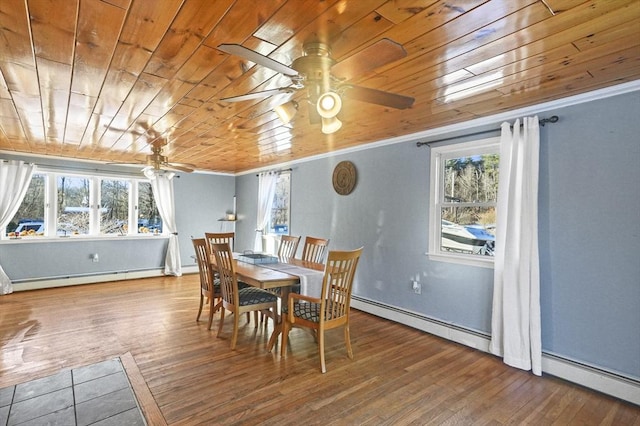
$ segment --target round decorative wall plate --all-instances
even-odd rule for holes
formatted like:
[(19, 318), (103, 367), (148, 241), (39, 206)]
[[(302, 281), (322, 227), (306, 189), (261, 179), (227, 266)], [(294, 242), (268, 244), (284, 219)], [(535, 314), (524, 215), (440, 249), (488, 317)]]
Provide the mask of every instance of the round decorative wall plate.
[(351, 193), (356, 185), (357, 175), (355, 167), (353, 163), (349, 161), (342, 161), (336, 165), (333, 174), (333, 187), (336, 192), (341, 195), (347, 195)]

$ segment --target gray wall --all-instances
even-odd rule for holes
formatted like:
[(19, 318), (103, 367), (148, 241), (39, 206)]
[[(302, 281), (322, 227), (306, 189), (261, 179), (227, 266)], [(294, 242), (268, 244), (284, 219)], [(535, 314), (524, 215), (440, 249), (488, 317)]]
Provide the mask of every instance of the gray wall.
[(562, 121), (548, 128), (548, 142), (541, 147), (539, 224), (543, 346), (545, 350), (640, 378), (640, 239), (640, 93), (636, 92), (556, 111)]
[[(14, 283), (14, 290), (20, 290), (21, 282), (43, 279), (52, 279), (104, 273), (135, 271), (160, 268), (164, 263), (164, 256), (168, 239), (159, 237), (140, 239), (107, 239), (103, 240), (95, 239), (82, 240), (69, 238), (58, 241), (53, 240), (31, 242), (26, 240), (15, 243), (0, 244), (0, 261), (4, 270)], [(90, 259), (90, 255), (95, 253), (99, 254), (99, 262), (95, 263)]]
[(204, 232), (224, 232), (233, 231), (234, 222), (223, 222), (218, 219), (225, 218), (225, 214), (233, 210), (233, 198), (235, 194), (235, 176), (203, 174), (187, 174), (181, 173), (179, 179), (174, 179), (174, 191), (176, 211), (176, 218), (179, 234), (179, 241), (182, 265), (195, 265), (193, 257), (194, 251), (190, 236), (197, 238), (204, 238)]
[[(542, 350), (635, 378), (640, 378), (640, 228), (640, 119), (640, 93), (636, 92), (552, 111), (538, 111), (540, 118), (558, 114), (561, 122), (541, 128), (539, 239), (541, 255)], [(429, 148), (416, 148), (413, 141), (296, 164), (292, 172), (291, 234), (331, 238), (330, 249), (351, 249), (364, 245), (364, 249), (353, 294), (469, 329), (490, 334), (493, 270), (432, 261), (427, 258), (429, 186)], [(242, 219), (237, 226), (238, 238), (249, 245), (253, 241), (258, 178), (251, 174), (237, 177), (238, 205)], [(332, 190), (331, 180), (332, 168), (341, 160), (353, 160), (358, 172), (358, 184), (350, 196), (339, 196)], [(419, 279), (423, 286), (422, 295), (413, 294), (410, 284), (411, 279)]]

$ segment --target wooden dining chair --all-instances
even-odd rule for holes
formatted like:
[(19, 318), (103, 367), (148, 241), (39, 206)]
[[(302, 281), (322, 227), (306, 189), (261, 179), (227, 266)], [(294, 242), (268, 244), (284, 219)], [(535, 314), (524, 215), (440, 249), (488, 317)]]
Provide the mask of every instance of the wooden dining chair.
[(208, 329), (211, 329), (214, 313), (222, 307), (221, 303), (216, 304), (215, 301), (222, 298), (220, 281), (214, 277), (214, 271), (210, 261), (210, 252), (208, 242), (204, 239), (191, 239), (195, 250), (200, 279), (200, 303), (196, 321), (199, 321), (202, 312), (205, 299), (209, 306), (209, 314)]
[(277, 255), (279, 258), (283, 258), (285, 259), (290, 258), (294, 258), (297, 252), (298, 245), (301, 238), (300, 236), (282, 235), (280, 239), (280, 244)]
[[(224, 244), (228, 244), (233, 252), (235, 233), (233, 232), (227, 232), (225, 233), (205, 233), (205, 238), (209, 245), (209, 249), (212, 253), (212, 245), (218, 243)], [(251, 287), (251, 286), (243, 282), (239, 281), (238, 284), (239, 288)], [(219, 279), (217, 269), (214, 273), (215, 278)], [(247, 312), (247, 322), (251, 321), (250, 320), (250, 316)], [(258, 315), (256, 312), (255, 317), (255, 321), (258, 322)]]
[[(301, 237), (299, 236), (282, 235), (280, 239), (280, 244), (277, 255), (279, 259), (286, 261), (288, 259), (295, 258), (297, 250)], [(290, 291), (294, 292), (299, 293), (301, 287), (299, 283), (291, 286)], [(274, 288), (269, 291), (279, 296), (281, 295), (281, 288)], [(260, 318), (261, 324), (264, 320), (264, 314)]]
[(307, 236), (305, 239), (305, 243), (303, 247), (302, 260), (318, 263), (323, 263), (326, 251), (329, 243), (329, 239), (325, 239)]
[(226, 243), (230, 245), (232, 252), (234, 248), (234, 244), (235, 232), (227, 232), (225, 233), (204, 233), (205, 237), (210, 246), (217, 243)]
[(272, 317), (276, 319), (278, 306), (278, 297), (272, 293), (262, 289), (251, 286), (239, 289), (237, 280), (235, 263), (231, 249), (228, 244), (213, 244), (212, 249), (220, 277), (221, 290), (222, 296), (222, 307), (220, 320), (217, 337), (221, 336), (226, 310), (231, 311), (234, 315), (234, 321), (233, 332), (231, 342), (231, 350), (235, 349), (238, 335), (239, 323), (239, 318), (242, 313), (256, 312), (266, 310), (271, 310)]
[(289, 294), (287, 304), (283, 309), (282, 340), (281, 355), (285, 356), (287, 351), (288, 333), (292, 327), (305, 327), (314, 331), (317, 336), (320, 358), (321, 372), (326, 373), (324, 348), (325, 340), (324, 331), (339, 327), (344, 327), (344, 336), (348, 357), (353, 360), (353, 353), (350, 341), (349, 316), (352, 287), (356, 269), (363, 247), (350, 251), (330, 251), (326, 263), (322, 286), (321, 297), (316, 298), (305, 295), (292, 293)]

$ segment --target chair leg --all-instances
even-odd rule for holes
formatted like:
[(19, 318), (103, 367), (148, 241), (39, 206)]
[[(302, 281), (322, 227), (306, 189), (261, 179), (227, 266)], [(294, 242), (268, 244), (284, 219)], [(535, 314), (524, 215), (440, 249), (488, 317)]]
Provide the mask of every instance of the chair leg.
[(231, 343), (231, 350), (234, 350), (236, 345), (238, 335), (239, 323), (239, 315), (234, 315), (234, 320), (233, 333)]
[(325, 341), (324, 330), (318, 330), (318, 336), (319, 350), (321, 366), (321, 371), (322, 373), (326, 373), (325, 357), (324, 351)]
[[(271, 352), (277, 341), (277, 338), (279, 334), (281, 334), (282, 327), (281, 323), (280, 325), (274, 322), (274, 329), (271, 334), (271, 335), (267, 344), (267, 352), (271, 353)], [(278, 331), (278, 327), (280, 327), (280, 331)]]
[(347, 324), (344, 329), (345, 340), (348, 356), (351, 359), (353, 359), (353, 354), (351, 345), (350, 340), (350, 334), (349, 325)]
[(225, 314), (225, 310), (223, 306), (221, 309), (221, 316), (218, 329), (217, 336), (219, 338), (221, 334), (224, 322)]
[(200, 303), (198, 312), (196, 320), (198, 322), (202, 312), (203, 306), (204, 297), (201, 293), (200, 298)]
[(216, 310), (215, 307), (215, 298), (210, 298), (209, 305), (209, 313), (208, 330), (210, 330), (212, 325), (213, 319), (214, 314)]
[(257, 330), (259, 323), (259, 313), (258, 311), (254, 311), (254, 315), (255, 327)]
[(285, 357), (287, 352), (288, 335), (290, 328), (290, 324), (284, 317), (281, 319), (282, 323), (282, 329), (281, 350), (281, 357)]

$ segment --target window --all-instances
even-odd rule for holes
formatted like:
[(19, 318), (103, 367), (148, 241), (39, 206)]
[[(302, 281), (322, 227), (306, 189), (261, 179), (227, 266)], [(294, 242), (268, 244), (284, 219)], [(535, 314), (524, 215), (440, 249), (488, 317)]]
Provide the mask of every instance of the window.
[(137, 228), (139, 233), (145, 233), (149, 232), (158, 233), (162, 233), (162, 222), (153, 195), (151, 184), (150, 182), (138, 182), (138, 192), (137, 199), (138, 211)]
[(57, 214), (56, 229), (64, 235), (84, 235), (89, 234), (90, 218), (90, 178), (71, 176), (57, 176), (56, 180), (57, 196)]
[(89, 176), (44, 171), (34, 174), (24, 199), (16, 214), (1, 237), (46, 237), (84, 235), (131, 235), (162, 232), (162, 223), (153, 196), (150, 182), (141, 179), (131, 178), (116, 178), (105, 176)]
[(290, 208), (289, 200), (290, 196), (290, 172), (281, 172), (278, 177), (277, 183), (268, 226), (269, 233), (281, 235), (281, 234), (289, 234)]
[(44, 235), (45, 231), (44, 222), (45, 190), (45, 180), (46, 176), (38, 173), (34, 173), (30, 184), (25, 195), (24, 200), (13, 218), (6, 227), (7, 232), (12, 236), (21, 235)]
[(125, 180), (109, 179), (102, 179), (100, 185), (100, 233), (105, 234), (120, 234), (124, 233), (125, 225), (128, 225), (129, 207), (129, 182)]
[(429, 256), (434, 259), (483, 266), (492, 267), (495, 242), (496, 203), (498, 191), (499, 165), (499, 137), (471, 142), (432, 148), (431, 153), (431, 182)]

